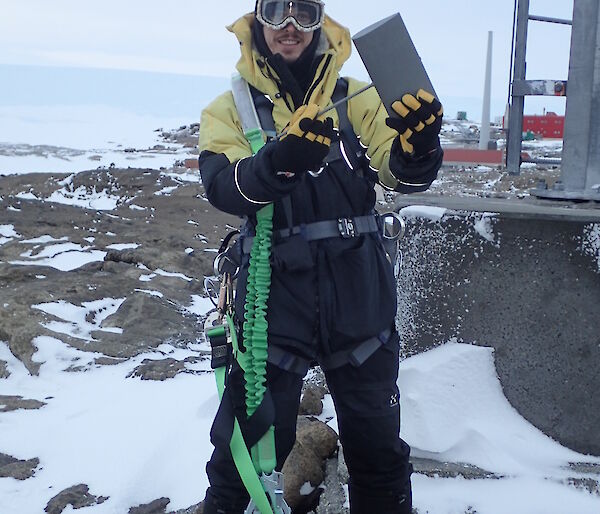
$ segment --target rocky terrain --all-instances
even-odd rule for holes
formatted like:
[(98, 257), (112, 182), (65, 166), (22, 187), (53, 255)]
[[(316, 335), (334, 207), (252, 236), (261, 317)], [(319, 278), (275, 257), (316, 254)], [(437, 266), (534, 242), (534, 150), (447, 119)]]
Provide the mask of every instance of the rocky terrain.
[[(196, 344), (202, 340), (203, 317), (193, 305), (204, 300), (204, 278), (213, 274), (212, 262), (223, 235), (239, 225), (240, 219), (216, 211), (208, 202), (198, 176), (180, 161), (172, 169), (102, 168), (71, 174), (33, 174), (0, 176), (0, 338), (33, 377), (39, 373), (41, 363), (34, 358), (36, 338), (49, 335), (76, 349), (95, 355), (87, 366), (109, 366), (156, 349), (166, 342), (174, 348), (195, 348), (193, 355), (180, 359), (167, 355), (160, 359), (145, 359), (131, 374), (144, 380), (167, 381), (180, 374), (207, 373), (207, 351)], [(347, 477), (335, 432), (314, 417), (322, 413), (323, 379), (316, 373), (307, 381), (299, 427), (298, 441), (286, 469), (288, 484), (286, 496), (299, 512), (308, 512), (322, 496), (317, 513), (339, 514), (347, 511), (343, 486)], [(522, 196), (542, 178), (553, 182), (560, 170), (550, 167), (514, 177), (499, 169), (475, 166), (444, 169), (432, 190), (438, 193), (499, 197)], [(90, 491), (88, 484), (73, 484), (50, 499), (44, 511), (50, 514), (60, 514), (69, 504), (75, 509), (105, 502), (102, 491)], [(22, 460), (0, 453), (0, 476), (28, 481), (40, 466), (38, 457)], [(491, 476), (487, 472), (458, 464), (441, 469), (439, 463), (415, 461), (417, 471), (434, 476)], [(0, 394), (0, 414), (23, 409), (41, 409), (46, 403), (35, 399)], [(193, 147), (197, 125), (162, 134), (165, 142)], [(168, 512), (169, 499), (160, 497), (148, 505), (131, 505), (130, 514), (159, 514)], [(474, 128), (467, 126), (447, 133), (447, 138), (465, 138), (472, 145)], [(69, 306), (84, 317), (77, 322), (60, 316), (55, 305)], [(7, 361), (0, 357), (0, 383), (11, 375)], [(392, 208), (394, 195), (386, 193), (379, 206), (384, 210)], [(300, 488), (309, 482), (313, 490), (300, 496)], [(193, 505), (178, 514), (193, 514), (199, 506)], [(86, 370), (74, 362), (69, 371), (77, 372)], [(321, 482), (327, 486), (322, 495)]]

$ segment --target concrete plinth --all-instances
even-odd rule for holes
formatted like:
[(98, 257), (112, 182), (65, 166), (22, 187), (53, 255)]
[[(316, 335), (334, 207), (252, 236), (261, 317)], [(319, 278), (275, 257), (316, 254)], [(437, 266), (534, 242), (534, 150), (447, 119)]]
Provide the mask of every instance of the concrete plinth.
[(420, 214), (408, 207), (407, 233), (401, 245), (403, 259), (398, 283), (399, 303), (398, 323), (406, 355), (421, 352), (452, 339), (494, 348), (497, 371), (507, 398), (523, 417), (560, 443), (579, 452), (600, 456), (600, 283), (600, 209), (543, 203), (535, 200), (519, 201), (435, 197), (431, 195), (398, 197), (397, 208), (421, 203), (449, 208), (438, 220), (430, 208)]

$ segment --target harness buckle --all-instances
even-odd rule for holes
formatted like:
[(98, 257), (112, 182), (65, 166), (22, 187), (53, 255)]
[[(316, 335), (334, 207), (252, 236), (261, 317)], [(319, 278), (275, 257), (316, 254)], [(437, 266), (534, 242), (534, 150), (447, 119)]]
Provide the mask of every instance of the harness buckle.
[(205, 326), (205, 339), (209, 342), (211, 349), (211, 368), (214, 369), (225, 367), (229, 364), (231, 352), (231, 341), (228, 324), (226, 323), (209, 326)]
[[(274, 471), (270, 474), (265, 474), (261, 475), (260, 480), (267, 496), (271, 502), (275, 514), (291, 514), (291, 510), (283, 498), (284, 484), (284, 477), (282, 473)], [(261, 511), (259, 511), (255, 503), (251, 500), (244, 514), (260, 514)]]
[(338, 228), (341, 238), (351, 238), (356, 237), (357, 233), (355, 225), (353, 219), (347, 218), (338, 218)]

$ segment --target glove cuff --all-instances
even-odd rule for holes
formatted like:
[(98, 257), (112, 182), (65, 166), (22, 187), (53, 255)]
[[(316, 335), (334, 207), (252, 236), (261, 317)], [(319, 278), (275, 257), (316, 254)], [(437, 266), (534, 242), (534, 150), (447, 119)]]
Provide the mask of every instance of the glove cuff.
[(437, 153), (441, 147), (439, 136), (436, 136), (436, 141), (431, 149), (425, 153), (417, 154), (414, 151), (412, 155), (403, 150), (399, 134), (394, 140), (392, 145), (391, 152), (394, 155), (405, 165), (412, 163), (418, 163), (426, 161), (437, 154)]

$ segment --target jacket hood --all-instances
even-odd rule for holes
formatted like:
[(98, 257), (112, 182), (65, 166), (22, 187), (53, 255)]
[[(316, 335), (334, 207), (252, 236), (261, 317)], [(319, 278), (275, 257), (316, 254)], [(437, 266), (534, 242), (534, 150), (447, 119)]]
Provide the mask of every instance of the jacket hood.
[[(264, 70), (267, 65), (264, 57), (252, 46), (252, 25), (255, 21), (254, 13), (248, 13), (226, 28), (235, 35), (240, 45), (241, 55), (236, 67), (241, 76), (258, 89), (271, 96), (275, 95), (278, 91), (277, 86), (273, 80), (268, 77)], [(351, 55), (351, 38), (349, 30), (326, 15), (322, 28), (321, 38), (325, 40), (319, 46), (318, 53), (332, 56), (329, 67), (336, 75)]]

